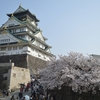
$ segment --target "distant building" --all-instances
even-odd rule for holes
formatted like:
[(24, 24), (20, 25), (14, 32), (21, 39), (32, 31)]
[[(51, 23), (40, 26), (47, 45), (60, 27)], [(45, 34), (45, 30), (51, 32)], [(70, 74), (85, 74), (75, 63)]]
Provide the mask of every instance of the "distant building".
[[(11, 62), (11, 66), (10, 67), (9, 65), (9, 70), (7, 69), (7, 71), (6, 73), (1, 73), (0, 76), (2, 76), (0, 80), (0, 82), (6, 81), (8, 80), (8, 76), (6, 76), (9, 74), (11, 79), (12, 79), (11, 77), (17, 78), (15, 79), (18, 80), (18, 74), (20, 74), (20, 78), (22, 73), (20, 69), (21, 67), (23, 71), (27, 71), (23, 69), (29, 69), (29, 71), (31, 74), (36, 73), (36, 72), (38, 68), (42, 68), (46, 66), (48, 60), (49, 62), (50, 58), (51, 57), (55, 56), (50, 52), (51, 45), (50, 47), (46, 42), (47, 38), (43, 36), (42, 31), (42, 30), (38, 28), (38, 23), (39, 21), (34, 14), (33, 14), (28, 10), (25, 9), (21, 6), (19, 6), (17, 10), (14, 12), (10, 14), (8, 14), (6, 15), (10, 18), (0, 27), (0, 61), (1, 65), (2, 65), (0, 71), (2, 71), (8, 67), (7, 67)], [(16, 72), (12, 74), (11, 72), (14, 68), (15, 65)], [(17, 73), (19, 67), (20, 73), (18, 73)], [(8, 81), (10, 82), (8, 85), (10, 85), (10, 83), (12, 82)], [(3, 66), (5, 66), (3, 70)], [(29, 80), (29, 78), (25, 80)], [(7, 63), (6, 65), (4, 64)], [(13, 67), (12, 65), (13, 62)], [(3, 74), (7, 74), (5, 75)], [(25, 73), (27, 72), (24, 72)]]
[(92, 54), (91, 55), (91, 56), (99, 61), (100, 61), (100, 55)]

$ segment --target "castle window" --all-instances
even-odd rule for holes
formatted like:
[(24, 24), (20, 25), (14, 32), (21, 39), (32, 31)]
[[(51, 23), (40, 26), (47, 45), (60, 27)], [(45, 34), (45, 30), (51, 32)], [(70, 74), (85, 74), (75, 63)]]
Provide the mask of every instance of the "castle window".
[(9, 24), (8, 28), (9, 27), (13, 27), (15, 25), (13, 24)]
[(22, 28), (21, 27), (20, 32), (23, 32), (25, 30)]
[(45, 59), (46, 59), (45, 55), (44, 58)]
[(19, 49), (23, 49), (23, 47), (21, 46), (19, 46)]
[(16, 30), (12, 30), (12, 33), (16, 33)]
[(11, 40), (9, 39), (4, 39), (0, 40), (0, 42), (9, 42)]
[(9, 51), (13, 48), (10, 47), (8, 47), (8, 51)]
[(7, 77), (4, 77), (4, 80), (7, 80)]
[(38, 57), (41, 57), (41, 55), (42, 54), (38, 53)]
[(1, 51), (5, 51), (6, 49), (6, 47), (1, 47)]
[(24, 34), (23, 36), (22, 34), (21, 38), (25, 38)]
[(17, 50), (17, 47), (13, 47), (13, 50)]

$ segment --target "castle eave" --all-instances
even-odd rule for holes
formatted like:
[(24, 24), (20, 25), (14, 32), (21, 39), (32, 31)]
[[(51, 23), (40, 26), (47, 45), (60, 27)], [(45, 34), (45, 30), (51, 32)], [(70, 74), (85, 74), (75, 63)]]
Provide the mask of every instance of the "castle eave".
[[(37, 22), (39, 22), (39, 21), (34, 14), (31, 14), (29, 10), (25, 10), (27, 11), (13, 13), (14, 16), (19, 16), (24, 15), (28, 15), (34, 20)], [(12, 16), (12, 12), (11, 14), (7, 14), (7, 16), (11, 17)]]

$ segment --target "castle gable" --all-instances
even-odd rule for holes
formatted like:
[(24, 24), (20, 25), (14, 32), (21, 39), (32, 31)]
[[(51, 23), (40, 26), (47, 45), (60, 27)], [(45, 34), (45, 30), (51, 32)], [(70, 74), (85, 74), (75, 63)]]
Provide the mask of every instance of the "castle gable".
[(35, 36), (43, 41), (44, 41), (44, 39), (41, 32), (42, 31), (38, 32)]
[(51, 53), (50, 49), (45, 50), (49, 53)]
[(9, 32), (5, 30), (1, 32), (0, 37), (0, 44), (11, 43), (19, 42), (19, 40), (9, 33)]
[(9, 19), (6, 23), (1, 26), (3, 27), (10, 27), (20, 25), (20, 22), (17, 21), (17, 18), (16, 20), (13, 16), (10, 18)]

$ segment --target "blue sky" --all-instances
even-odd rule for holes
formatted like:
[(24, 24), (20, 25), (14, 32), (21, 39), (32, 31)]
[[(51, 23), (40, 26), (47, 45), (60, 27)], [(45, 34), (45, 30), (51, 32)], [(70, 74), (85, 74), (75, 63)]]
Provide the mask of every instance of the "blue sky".
[(21, 4), (23, 8), (28, 9), (34, 14), (35, 14), (40, 21), (38, 24), (38, 26), (42, 31), (44, 36), (48, 38), (48, 39), (46, 42), (51, 46), (52, 46), (51, 52), (55, 55), (65, 55), (70, 52), (73, 51), (73, 52), (77, 52), (85, 54), (96, 54), (100, 55), (100, 0), (0, 0), (0, 26), (5, 23), (8, 19), (8, 18), (6, 15), (6, 14), (14, 12), (18, 7)]

